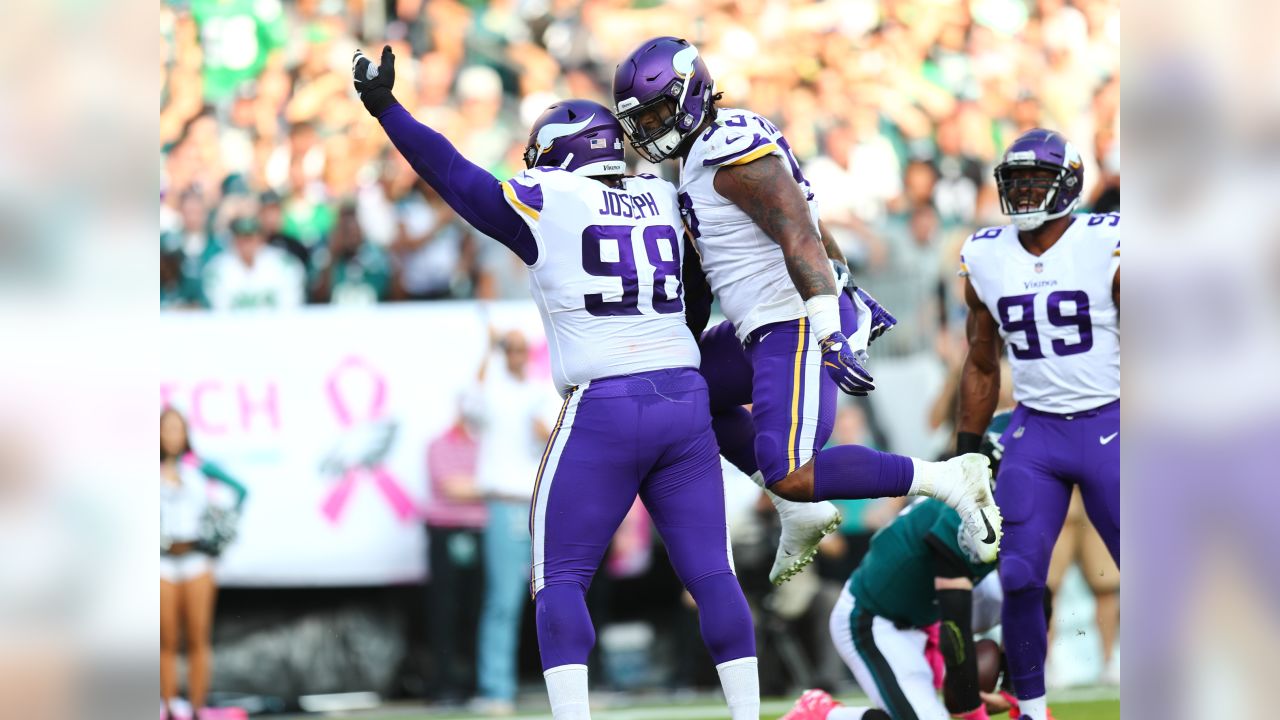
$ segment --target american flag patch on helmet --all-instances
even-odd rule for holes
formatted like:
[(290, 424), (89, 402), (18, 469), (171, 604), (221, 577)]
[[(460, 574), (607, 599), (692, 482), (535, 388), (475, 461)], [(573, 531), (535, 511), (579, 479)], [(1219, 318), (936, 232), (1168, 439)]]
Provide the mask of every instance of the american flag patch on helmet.
[(602, 138), (592, 138), (589, 142), (589, 147), (592, 149), (602, 149), (606, 147), (607, 143), (606, 139)]

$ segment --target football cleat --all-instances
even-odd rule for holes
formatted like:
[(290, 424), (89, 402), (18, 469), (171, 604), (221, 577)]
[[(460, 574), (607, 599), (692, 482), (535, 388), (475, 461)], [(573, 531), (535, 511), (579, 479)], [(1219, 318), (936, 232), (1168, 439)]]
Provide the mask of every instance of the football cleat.
[(769, 578), (774, 585), (780, 585), (796, 575), (814, 560), (819, 542), (827, 535), (835, 531), (843, 520), (841, 512), (831, 502), (793, 502), (774, 496), (774, 503), (781, 521), (781, 534), (778, 548)]
[(783, 716), (778, 720), (825, 720), (833, 709), (842, 705), (833, 699), (831, 695), (820, 689), (810, 689), (803, 693), (788, 713)]
[(962, 521), (958, 536), (961, 548), (976, 563), (982, 564), (994, 562), (998, 554), (1002, 531), (1002, 516), (992, 494), (990, 458), (977, 453), (967, 453), (941, 463), (918, 463), (916, 467), (922, 470), (919, 485), (913, 494), (936, 498), (958, 511)]

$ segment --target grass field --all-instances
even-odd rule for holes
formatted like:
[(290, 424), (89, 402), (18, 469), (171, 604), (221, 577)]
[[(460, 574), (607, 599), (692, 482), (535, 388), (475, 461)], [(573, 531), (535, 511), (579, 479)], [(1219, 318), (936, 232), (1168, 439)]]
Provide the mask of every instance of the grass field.
[[(723, 704), (701, 700), (685, 704), (657, 703), (635, 706), (593, 710), (592, 720), (720, 720), (728, 717)], [(1051, 709), (1056, 720), (1120, 720), (1120, 702), (1115, 689), (1085, 689), (1051, 694)], [(325, 716), (366, 720), (473, 720), (478, 716), (471, 714), (443, 714), (439, 712), (425, 712), (419, 708), (399, 707), (345, 714)], [(773, 698), (762, 703), (761, 720), (776, 720), (790, 708), (793, 699)], [(521, 720), (551, 720), (551, 714), (544, 708), (513, 716)], [(848, 704), (857, 704), (857, 697), (841, 698)], [(993, 716), (998, 719), (1006, 716)]]

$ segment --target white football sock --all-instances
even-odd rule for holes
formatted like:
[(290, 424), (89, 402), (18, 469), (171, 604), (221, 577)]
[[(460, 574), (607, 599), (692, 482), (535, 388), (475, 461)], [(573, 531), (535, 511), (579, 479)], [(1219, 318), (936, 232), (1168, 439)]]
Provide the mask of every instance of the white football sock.
[(913, 476), (910, 488), (907, 494), (909, 496), (916, 496), (927, 493), (930, 497), (935, 491), (931, 482), (926, 482), (927, 477), (935, 463), (912, 457)]
[(787, 511), (790, 507), (796, 504), (779, 496), (773, 492), (765, 485), (762, 473), (758, 471), (751, 476), (751, 480), (764, 491), (766, 495), (774, 505), (776, 510), (780, 515)]
[(1019, 707), (1023, 717), (1027, 720), (1046, 720), (1047, 712), (1047, 705), (1045, 696), (1041, 696), (1037, 698), (1025, 700), (1019, 699)]
[(833, 708), (828, 714), (825, 720), (861, 720), (865, 713), (871, 708), (861, 707), (852, 707), (843, 706)]
[(760, 696), (757, 657), (745, 657), (722, 663), (716, 666), (732, 720), (760, 720)]
[(545, 670), (544, 675), (554, 720), (591, 720), (588, 701), (588, 669), (586, 665), (564, 665)]

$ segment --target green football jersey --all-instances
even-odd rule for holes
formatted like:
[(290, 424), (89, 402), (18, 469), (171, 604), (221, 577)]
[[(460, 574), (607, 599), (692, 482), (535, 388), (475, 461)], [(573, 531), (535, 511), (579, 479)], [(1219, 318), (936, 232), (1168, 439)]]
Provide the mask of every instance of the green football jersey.
[(271, 52), (284, 46), (286, 39), (285, 18), (280, 0), (191, 0), (191, 11), (199, 30), (204, 59), (203, 77), (205, 100), (216, 103), (231, 97), (242, 82), (257, 78), (261, 73)]
[(859, 609), (884, 617), (902, 625), (913, 627), (925, 627), (941, 619), (934, 585), (935, 567), (929, 544), (934, 543), (954, 554), (955, 558), (966, 565), (975, 584), (996, 568), (996, 563), (976, 564), (968, 559), (956, 539), (961, 520), (957, 512), (939, 500), (927, 499), (909, 506), (889, 525), (878, 531), (872, 538), (869, 551), (851, 577), (850, 588)]

